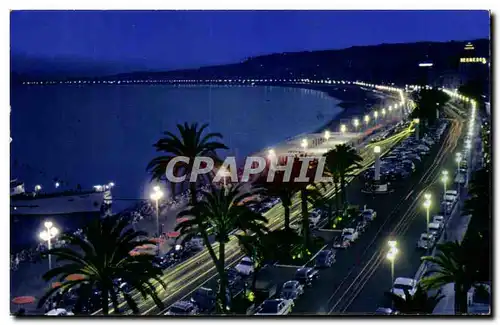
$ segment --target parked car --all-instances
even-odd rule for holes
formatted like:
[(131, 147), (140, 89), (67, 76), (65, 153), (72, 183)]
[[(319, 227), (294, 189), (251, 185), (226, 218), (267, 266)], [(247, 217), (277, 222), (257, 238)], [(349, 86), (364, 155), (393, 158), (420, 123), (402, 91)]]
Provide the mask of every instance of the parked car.
[(429, 233), (430, 234), (424, 233), (423, 232), (420, 236), (419, 240), (417, 242), (417, 248), (422, 249), (429, 249), (433, 246), (435, 242), (435, 238), (433, 234)]
[(372, 209), (365, 209), (361, 214), (362, 218), (367, 221), (372, 221), (376, 218), (377, 214), (377, 212)]
[(358, 222), (356, 226), (356, 230), (358, 233), (362, 233), (367, 229), (368, 223), (366, 220), (362, 220)]
[(304, 293), (304, 289), (303, 285), (298, 282), (300, 281), (295, 280), (292, 280), (285, 282), (280, 293), (280, 297), (284, 299), (290, 300), (294, 300), (296, 299)]
[[(206, 311), (210, 312), (215, 310), (216, 305), (217, 293), (213, 289), (204, 287), (200, 287), (194, 292), (192, 297), (191, 297), (190, 301), (197, 306), (200, 311)], [(231, 296), (228, 288), (226, 288), (226, 303), (229, 305), (231, 301)]]
[(338, 236), (334, 239), (333, 246), (334, 248), (341, 249), (345, 249), (349, 247), (350, 247), (351, 242), (347, 239), (342, 236)]
[(348, 240), (352, 243), (352, 242), (356, 241), (359, 235), (355, 228), (346, 228), (344, 230), (343, 228), (342, 235), (343, 237)]
[(399, 314), (399, 312), (393, 309), (384, 307), (380, 307), (378, 308), (377, 308), (374, 314), (377, 315), (395, 315)]
[(412, 297), (416, 291), (417, 282), (415, 279), (411, 278), (402, 277), (398, 277), (394, 282), (391, 292), (403, 298), (404, 299), (406, 299), (405, 290), (405, 288)]
[(437, 223), (441, 225), (443, 228), (444, 226), (444, 216), (438, 215), (437, 215), (433, 217), (432, 221), (433, 223)]
[(432, 222), (428, 224), (429, 232), (429, 233), (433, 235), (434, 237), (439, 238), (440, 233), (441, 235), (442, 228), (443, 230), (442, 224)]
[(73, 316), (74, 314), (75, 313), (65, 310), (67, 309), (61, 308), (57, 308), (51, 310), (44, 314), (47, 316)]
[(245, 257), (236, 265), (235, 269), (240, 273), (247, 276), (252, 274), (254, 271), (254, 266), (252, 261), (249, 257)]
[(300, 268), (296, 270), (295, 276), (295, 280), (304, 285), (308, 286), (312, 285), (313, 280), (314, 280), (320, 277), (319, 276), (318, 270), (311, 268), (303, 267), (305, 268)]
[(229, 287), (233, 287), (243, 283), (244, 282), (242, 277), (240, 273), (234, 268), (230, 268), (226, 270), (226, 274), (228, 285)]
[(316, 257), (315, 264), (316, 268), (324, 268), (332, 266), (332, 265), (335, 261), (335, 253), (331, 250), (321, 250)]
[(279, 299), (270, 299), (264, 301), (257, 309), (255, 315), (285, 315), (289, 314), (292, 310), (294, 304), (293, 300)]
[(188, 301), (178, 301), (173, 304), (168, 310), (165, 314), (166, 315), (180, 315), (184, 316), (193, 315), (197, 315), (199, 312), (197, 307), (192, 302)]

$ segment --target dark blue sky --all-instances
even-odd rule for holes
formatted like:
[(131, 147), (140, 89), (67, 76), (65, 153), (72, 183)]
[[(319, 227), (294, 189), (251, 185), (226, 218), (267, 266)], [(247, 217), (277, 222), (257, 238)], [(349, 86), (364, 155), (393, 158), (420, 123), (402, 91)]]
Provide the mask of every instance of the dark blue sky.
[(343, 48), (355, 45), (366, 45), (405, 42), (463, 40), (489, 37), (489, 13), (485, 11), (296, 11), (197, 12), (177, 11), (62, 11), (56, 12), (19, 11), (11, 13), (11, 53), (32, 57), (75, 59), (93, 63), (114, 62), (130, 66), (138, 66), (153, 69), (166, 69), (235, 62), (252, 55), (276, 52)]

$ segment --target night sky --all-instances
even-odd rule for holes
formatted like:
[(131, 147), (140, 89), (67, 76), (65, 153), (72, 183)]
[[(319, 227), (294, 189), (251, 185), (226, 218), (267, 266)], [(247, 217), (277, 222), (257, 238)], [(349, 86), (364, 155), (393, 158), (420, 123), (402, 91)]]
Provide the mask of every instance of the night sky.
[(58, 59), (63, 58), (95, 63), (112, 62), (121, 64), (121, 69), (138, 67), (152, 69), (168, 69), (237, 62), (249, 56), (277, 52), (343, 48), (355, 45), (425, 41), (464, 40), (489, 37), (489, 13), (485, 11), (296, 11), (197, 12), (177, 11), (86, 11), (61, 11), (57, 12), (17, 11), (11, 13), (11, 49), (14, 58), (20, 56), (33, 58)]

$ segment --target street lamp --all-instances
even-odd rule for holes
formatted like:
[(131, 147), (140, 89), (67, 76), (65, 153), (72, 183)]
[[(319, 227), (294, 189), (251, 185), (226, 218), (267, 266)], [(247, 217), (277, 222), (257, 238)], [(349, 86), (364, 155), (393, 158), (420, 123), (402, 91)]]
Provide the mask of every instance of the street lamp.
[(446, 193), (446, 189), (448, 178), (448, 172), (447, 170), (443, 170), (442, 173), (441, 181), (443, 182), (444, 188), (444, 193)]
[(35, 193), (37, 193), (42, 189), (41, 185), (37, 185), (34, 187)]
[[(159, 203), (158, 205), (159, 200), (163, 197), (163, 192), (162, 192), (160, 187), (158, 186), (154, 186), (153, 191), (150, 196), (151, 200), (155, 201), (156, 213), (156, 225), (158, 237), (160, 236), (159, 221)], [(158, 253), (159, 251), (159, 240), (157, 244), (158, 248)]]
[(374, 181), (377, 182), (380, 180), (380, 158), (381, 148), (380, 146), (376, 146), (374, 147), (375, 159), (375, 166)]
[[(392, 110), (392, 106), (389, 106), (388, 109), (389, 112), (393, 111)], [(397, 104), (396, 103), (395, 108), (397, 108)]]
[(364, 120), (365, 124), (368, 124), (370, 120), (370, 119), (369, 115), (365, 115)]
[(331, 135), (329, 130), (326, 130), (324, 134), (324, 137), (326, 141), (328, 141)]
[(357, 130), (357, 129), (359, 125), (359, 119), (355, 118), (353, 121), (353, 124), (356, 130)]
[(275, 150), (273, 149), (269, 149), (268, 152), (268, 158), (270, 159), (275, 157)]
[[(47, 220), (44, 224), (46, 230), (42, 231), (39, 235), (42, 240), (47, 241), (48, 250), (52, 249), (51, 248), (51, 239), (55, 238), (59, 232), (59, 230), (55, 227), (54, 227), (52, 222), (48, 221)], [(49, 252), (48, 256), (49, 262), (49, 268), (50, 270), (52, 266), (51, 263), (51, 255)]]
[(415, 129), (416, 133), (416, 140), (419, 140), (419, 128), (420, 120), (421, 119), (417, 118), (415, 119), (414, 120), (414, 121), (416, 125)]
[(307, 139), (305, 137), (303, 140), (302, 138), (301, 145), (301, 146), (304, 150), (307, 149), (308, 143)]
[(430, 198), (424, 201), (424, 207), (426, 210), (426, 222), (427, 226), (426, 227), (427, 231), (426, 231), (428, 235), (429, 233), (429, 210), (431, 205), (431, 201)]
[(385, 117), (386, 112), (387, 111), (383, 108), (381, 112), (383, 117), (384, 115)]
[(389, 241), (388, 244), (390, 248), (386, 256), (389, 261), (390, 261), (391, 265), (391, 284), (395, 283), (394, 282), (394, 262), (398, 252), (397, 246), (397, 242), (395, 241)]
[(57, 188), (61, 185), (60, 184), (59, 182), (55, 182), (55, 188)]
[(346, 125), (344, 124), (343, 123), (340, 127), (340, 129), (341, 133), (345, 133), (347, 129)]
[(374, 115), (375, 121), (378, 117), (378, 111), (374, 111)]

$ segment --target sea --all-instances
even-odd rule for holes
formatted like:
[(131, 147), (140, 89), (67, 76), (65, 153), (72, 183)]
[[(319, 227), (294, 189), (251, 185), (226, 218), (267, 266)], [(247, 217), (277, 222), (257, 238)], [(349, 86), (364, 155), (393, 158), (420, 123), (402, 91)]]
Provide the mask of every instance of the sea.
[(11, 90), (11, 179), (16, 178), (25, 182), (26, 190), (31, 191), (36, 184), (42, 185), (42, 191), (54, 191), (55, 180), (61, 184), (59, 190), (75, 188), (79, 185), (84, 189), (100, 184), (115, 183), (113, 190), (115, 212), (127, 207), (132, 201), (122, 201), (118, 199), (148, 198), (151, 188), (150, 177), (146, 171), (147, 163), (157, 155), (153, 146), (166, 130), (178, 134), (176, 125), (180, 123), (208, 123), (207, 132), (220, 132), (223, 136), (222, 141), (229, 147), (228, 151), (218, 153), (223, 157), (227, 155), (236, 155), (238, 163), (243, 161), (246, 156), (281, 142), (290, 137), (303, 133), (316, 131), (344, 110), (338, 105), (341, 101), (319, 90), (266, 86), (195, 86), (147, 85), (116, 85), (71, 85), (15, 86)]

